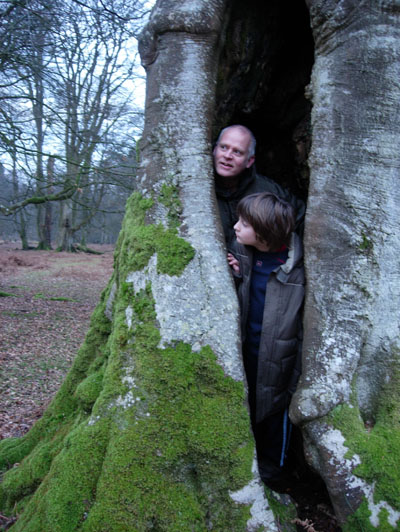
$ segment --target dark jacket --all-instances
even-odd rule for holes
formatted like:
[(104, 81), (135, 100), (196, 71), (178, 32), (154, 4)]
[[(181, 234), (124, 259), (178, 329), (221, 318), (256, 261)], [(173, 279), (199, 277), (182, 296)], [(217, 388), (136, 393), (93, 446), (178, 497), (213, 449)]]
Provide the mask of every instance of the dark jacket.
[[(271, 273), (267, 284), (258, 360), (256, 392), (256, 423), (260, 422), (267, 416), (287, 407), (295, 390), (301, 370), (302, 324), (302, 313), (305, 279), (303, 261), (303, 253), (301, 241), (297, 234), (293, 232), (287, 261)], [(241, 309), (242, 339), (244, 345), (246, 341), (246, 327), (249, 304), (249, 298), (252, 269), (252, 263), (253, 247), (236, 244), (235, 255), (238, 259), (240, 264), (240, 279), (238, 283), (238, 295)]]
[(221, 220), (228, 249), (235, 240), (235, 234), (233, 228), (238, 219), (237, 214), (237, 206), (240, 200), (244, 197), (254, 193), (265, 192), (270, 192), (287, 201), (295, 208), (296, 216), (296, 231), (300, 234), (302, 234), (305, 205), (302, 201), (271, 179), (257, 173), (253, 165), (242, 173), (238, 188), (234, 190), (224, 188), (218, 185), (218, 177), (216, 177), (215, 186)]

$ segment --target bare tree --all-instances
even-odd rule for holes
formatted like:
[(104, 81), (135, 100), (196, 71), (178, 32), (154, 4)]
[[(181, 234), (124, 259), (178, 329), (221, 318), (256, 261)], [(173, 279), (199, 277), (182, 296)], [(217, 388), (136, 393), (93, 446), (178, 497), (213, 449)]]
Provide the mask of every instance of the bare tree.
[[(26, 124), (17, 124), (15, 111), (8, 114), (10, 130), (20, 132), (15, 152), (24, 160), (25, 170), (36, 183), (35, 195), (1, 207), (2, 212), (7, 215), (33, 204), (38, 208), (38, 231), (40, 247), (44, 245), (42, 206), (55, 201), (60, 203), (58, 248), (72, 249), (73, 235), (91, 220), (99, 203), (97, 193), (94, 201), (89, 193), (101, 175), (102, 152), (118, 139), (122, 152), (135, 142), (131, 134), (136, 130), (139, 134), (141, 111), (131, 106), (133, 81), (137, 62), (130, 52), (137, 28), (145, 12), (139, 0), (125, 8), (117, 2), (109, 2), (106, 7), (99, 1), (81, 2), (71, 1), (55, 4), (44, 14), (44, 6), (32, 2), (19, 6), (18, 14), (27, 10), (38, 26), (31, 24), (25, 31), (30, 33), (30, 60), (7, 63), (7, 75), (13, 74), (12, 96), (9, 81), (4, 83), (4, 101), (9, 102), (11, 96), (19, 109), (24, 108)], [(45, 155), (56, 157), (55, 179), (49, 187), (43, 166)], [(7, 132), (3, 132), (4, 152), (8, 152)]]

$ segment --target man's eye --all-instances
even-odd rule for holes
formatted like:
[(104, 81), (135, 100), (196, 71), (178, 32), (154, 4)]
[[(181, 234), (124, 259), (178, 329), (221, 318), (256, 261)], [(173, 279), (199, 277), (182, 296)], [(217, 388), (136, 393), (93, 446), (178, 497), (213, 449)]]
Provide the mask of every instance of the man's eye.
[(242, 152), (239, 150), (234, 150), (234, 154), (240, 156), (242, 155)]

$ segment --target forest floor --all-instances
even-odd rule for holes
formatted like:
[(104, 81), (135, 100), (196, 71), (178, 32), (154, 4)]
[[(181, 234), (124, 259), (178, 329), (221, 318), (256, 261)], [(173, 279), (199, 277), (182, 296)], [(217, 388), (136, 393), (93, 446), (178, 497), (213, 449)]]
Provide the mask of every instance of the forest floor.
[[(62, 382), (87, 332), (91, 315), (112, 273), (113, 265), (113, 247), (92, 245), (92, 248), (102, 254), (72, 253), (33, 250), (22, 251), (17, 243), (4, 243), (0, 241), (0, 438), (19, 437), (26, 433), (41, 416)], [(320, 483), (311, 481), (298, 486), (292, 495), (298, 506), (297, 530), (312, 532), (340, 532), (325, 492)]]
[(92, 245), (93, 249), (103, 254), (71, 253), (32, 250), (22, 251), (16, 243), (0, 243), (0, 296), (0, 336), (0, 439), (22, 436), (41, 415), (61, 384), (88, 330), (90, 317), (111, 275), (113, 266), (113, 247)]

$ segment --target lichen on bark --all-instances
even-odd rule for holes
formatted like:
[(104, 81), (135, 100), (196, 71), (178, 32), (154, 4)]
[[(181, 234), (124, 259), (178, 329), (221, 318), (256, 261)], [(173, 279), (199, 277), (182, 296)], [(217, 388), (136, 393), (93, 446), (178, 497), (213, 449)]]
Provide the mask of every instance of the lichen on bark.
[(379, 401), (375, 423), (371, 425), (364, 422), (356, 399), (356, 389), (353, 391), (351, 403), (336, 407), (329, 416), (334, 428), (340, 431), (343, 437), (343, 444), (347, 449), (345, 458), (354, 460), (355, 467), (352, 472), (358, 480), (357, 484), (363, 495), (363, 502), (346, 521), (343, 525), (343, 531), (350, 532), (358, 530), (361, 521), (365, 530), (398, 530), (400, 519), (400, 475), (398, 465), (398, 457), (400, 453), (400, 425), (399, 421), (400, 395), (400, 383), (399, 358), (397, 354), (394, 358), (391, 377), (383, 388)]
[[(168, 531), (195, 530), (202, 531), (211, 526), (219, 530), (243, 531), (260, 528), (259, 518), (254, 519), (254, 527), (247, 528), (251, 517), (251, 501), (237, 502), (230, 494), (241, 490), (251, 480), (254, 451), (242, 383), (225, 374), (210, 347), (204, 346), (194, 351), (189, 345), (179, 341), (162, 346), (151, 282), (136, 288), (129, 276), (143, 270), (152, 257), (166, 255), (157, 263), (162, 276), (178, 276), (193, 258), (194, 249), (176, 234), (178, 229), (145, 223), (146, 212), (157, 199), (144, 198), (136, 192), (130, 199), (115, 256), (115, 272), (93, 316), (89, 333), (65, 382), (43, 417), (24, 438), (0, 443), (3, 469), (13, 466), (3, 477), (0, 499), (3, 513), (19, 515), (12, 529), (34, 532), (111, 531), (129, 530), (146, 531), (152, 528)], [(112, 296), (112, 323), (105, 315), (105, 308)]]

